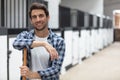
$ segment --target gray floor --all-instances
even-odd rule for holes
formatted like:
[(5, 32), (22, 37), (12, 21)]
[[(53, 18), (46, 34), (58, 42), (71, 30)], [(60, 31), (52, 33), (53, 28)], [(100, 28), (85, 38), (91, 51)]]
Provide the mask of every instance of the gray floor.
[(120, 80), (120, 42), (116, 42), (112, 44), (106, 48), (99, 52), (98, 52), (94, 55), (87, 59), (82, 62), (82, 64), (77, 65), (66, 72), (66, 74), (62, 75), (61, 76), (61, 80)]

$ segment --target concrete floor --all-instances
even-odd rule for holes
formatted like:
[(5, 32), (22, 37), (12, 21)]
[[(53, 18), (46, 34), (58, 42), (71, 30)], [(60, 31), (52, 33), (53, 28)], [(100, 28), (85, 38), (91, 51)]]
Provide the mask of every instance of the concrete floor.
[(115, 42), (106, 48), (96, 53), (94, 53), (96, 54), (92, 56), (83, 61), (82, 63), (77, 65), (74, 67), (70, 69), (63, 75), (60, 76), (61, 80), (120, 80), (120, 42)]

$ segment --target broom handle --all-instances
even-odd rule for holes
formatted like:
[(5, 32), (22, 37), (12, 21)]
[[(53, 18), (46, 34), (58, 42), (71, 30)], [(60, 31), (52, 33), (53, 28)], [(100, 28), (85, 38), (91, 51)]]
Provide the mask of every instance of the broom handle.
[[(27, 48), (24, 48), (23, 53), (23, 66), (26, 66), (27, 64)], [(23, 75), (22, 80), (26, 80), (26, 77), (24, 76)]]

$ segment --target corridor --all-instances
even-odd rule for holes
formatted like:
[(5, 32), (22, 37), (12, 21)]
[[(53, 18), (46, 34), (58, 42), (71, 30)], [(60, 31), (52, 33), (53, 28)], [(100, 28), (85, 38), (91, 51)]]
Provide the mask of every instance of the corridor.
[(86, 59), (80, 64), (75, 66), (66, 72), (66, 74), (62, 75), (61, 76), (61, 80), (120, 80), (120, 42), (114, 42), (114, 43), (110, 45), (106, 48), (105, 48), (102, 50), (96, 53), (92, 56), (91, 57)]

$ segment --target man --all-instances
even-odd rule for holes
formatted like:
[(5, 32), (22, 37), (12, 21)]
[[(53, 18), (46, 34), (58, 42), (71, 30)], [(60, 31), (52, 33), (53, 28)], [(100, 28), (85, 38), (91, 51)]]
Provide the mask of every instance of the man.
[(19, 34), (18, 35), (13, 43), (13, 47), (16, 49), (21, 50), (23, 50), (23, 48), (27, 48), (27, 66), (21, 66), (20, 69), (21, 72), (21, 76), (25, 76), (27, 79), (32, 80), (59, 80), (59, 76), (61, 67), (63, 62), (65, 50), (65, 44), (63, 39), (59, 36), (58, 36), (54, 33), (48, 27), (48, 23), (50, 16), (49, 18), (49, 13), (45, 5), (38, 3), (33, 3), (30, 8), (29, 14), (31, 23), (32, 24), (34, 29), (29, 31), (24, 31)]

